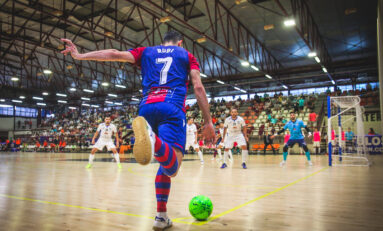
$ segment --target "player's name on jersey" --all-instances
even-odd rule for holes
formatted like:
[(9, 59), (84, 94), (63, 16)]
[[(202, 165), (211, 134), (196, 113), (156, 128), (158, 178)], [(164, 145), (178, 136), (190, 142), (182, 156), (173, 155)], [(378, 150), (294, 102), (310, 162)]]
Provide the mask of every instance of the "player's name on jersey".
[(157, 52), (160, 53), (171, 53), (175, 50), (170, 48), (165, 49), (167, 48), (163, 48), (161, 49), (157, 48)]

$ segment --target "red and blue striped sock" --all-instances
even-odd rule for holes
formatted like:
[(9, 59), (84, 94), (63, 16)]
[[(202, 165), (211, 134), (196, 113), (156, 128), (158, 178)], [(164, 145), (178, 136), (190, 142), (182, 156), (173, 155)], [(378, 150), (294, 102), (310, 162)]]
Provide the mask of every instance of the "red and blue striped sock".
[(178, 162), (175, 150), (174, 149), (171, 145), (163, 141), (157, 136), (156, 137), (155, 150), (155, 154), (154, 156), (159, 163), (160, 163), (161, 167), (163, 167), (162, 172), (168, 176), (170, 176), (176, 173), (178, 168)]
[(156, 175), (155, 184), (157, 203), (157, 212), (166, 212), (167, 210), (166, 206), (167, 204), (169, 194), (171, 185), (171, 178), (168, 176), (164, 174), (162, 165), (160, 167)]

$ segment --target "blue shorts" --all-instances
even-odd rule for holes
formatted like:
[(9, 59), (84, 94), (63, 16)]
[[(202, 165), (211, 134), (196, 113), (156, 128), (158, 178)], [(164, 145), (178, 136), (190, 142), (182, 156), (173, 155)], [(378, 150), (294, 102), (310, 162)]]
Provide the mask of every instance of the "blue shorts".
[(139, 110), (139, 116), (143, 116), (147, 121), (150, 125), (157, 136), (161, 139), (169, 144), (185, 153), (186, 137), (186, 116), (184, 111), (180, 108), (172, 104), (164, 102), (157, 102), (159, 103), (146, 104), (142, 105)]
[(287, 143), (286, 144), (287, 146), (291, 148), (292, 147), (297, 143), (299, 146), (300, 147), (307, 146), (304, 140), (305, 139), (289, 139)]
[(216, 141), (216, 146), (219, 146), (222, 140), (222, 137), (218, 138), (217, 143)]

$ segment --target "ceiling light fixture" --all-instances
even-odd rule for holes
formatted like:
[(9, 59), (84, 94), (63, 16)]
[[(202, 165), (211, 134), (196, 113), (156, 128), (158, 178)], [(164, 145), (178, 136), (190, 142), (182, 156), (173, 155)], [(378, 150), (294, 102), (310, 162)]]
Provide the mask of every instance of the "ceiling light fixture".
[(126, 86), (122, 85), (116, 84), (115, 86), (119, 88), (124, 88), (125, 90)]
[(287, 27), (295, 26), (296, 24), (294, 19), (289, 19), (284, 21), (284, 25)]
[(52, 72), (52, 71), (48, 69), (44, 69), (43, 72), (43, 73), (48, 75), (53, 73)]
[(259, 71), (259, 68), (253, 65), (251, 65), (251, 68), (255, 70), (255, 71)]
[(83, 89), (84, 92), (93, 93), (95, 92), (92, 90), (87, 89)]

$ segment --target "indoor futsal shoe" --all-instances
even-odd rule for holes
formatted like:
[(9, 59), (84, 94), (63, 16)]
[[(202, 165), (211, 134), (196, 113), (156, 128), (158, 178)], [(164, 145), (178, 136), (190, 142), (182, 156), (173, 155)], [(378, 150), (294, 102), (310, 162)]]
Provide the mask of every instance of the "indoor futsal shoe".
[(246, 163), (242, 163), (242, 165), (243, 169), (247, 169)]
[(282, 160), (284, 161), (280, 162), (280, 166), (283, 167), (286, 163), (286, 161)]
[(221, 167), (219, 168), (223, 169), (227, 167), (226, 163), (223, 163)]
[(308, 161), (309, 166), (313, 166), (312, 162), (310, 161)]
[(133, 125), (132, 123), (134, 133), (136, 140), (133, 149), (133, 153), (136, 160), (139, 164), (144, 165), (145, 165), (149, 164), (154, 153), (154, 147), (156, 139), (154, 134), (150, 126), (147, 122), (144, 117), (140, 116), (139, 116), (133, 120)]
[(168, 228), (172, 227), (172, 222), (169, 218), (165, 217), (166, 218), (156, 216), (155, 219), (153, 227), (153, 230), (158, 231), (162, 231)]
[(119, 169), (122, 169), (122, 167), (121, 163), (118, 163), (117, 165)]
[(89, 163), (86, 167), (88, 169), (92, 168), (92, 164)]

